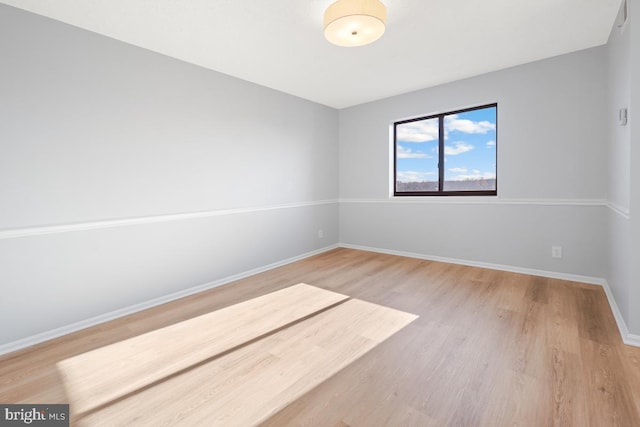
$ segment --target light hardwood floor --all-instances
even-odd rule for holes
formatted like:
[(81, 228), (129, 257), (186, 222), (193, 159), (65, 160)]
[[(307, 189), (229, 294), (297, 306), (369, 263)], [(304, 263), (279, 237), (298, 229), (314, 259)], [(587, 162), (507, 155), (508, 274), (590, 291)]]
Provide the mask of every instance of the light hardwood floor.
[(68, 400), (73, 414), (80, 414), (97, 408), (154, 384), (158, 384), (201, 363), (244, 346), (346, 300), (348, 296), (304, 284), (298, 284), (268, 294), (134, 337), (58, 362), (57, 369), (63, 381)]
[(134, 426), (146, 427), (179, 426), (244, 427), (258, 425), (362, 356), (416, 318), (414, 315), (356, 299), (350, 299), (226, 353), (221, 354), (176, 375), (108, 405), (78, 418), (81, 426)]
[(418, 319), (274, 415), (264, 425), (349, 426), (512, 426), (640, 426), (640, 349), (623, 345), (602, 289), (597, 286), (340, 248), (314, 257), (8, 355), (0, 357), (0, 403), (68, 403), (56, 366), (59, 361), (111, 344), (302, 282), (380, 305), (419, 315)]

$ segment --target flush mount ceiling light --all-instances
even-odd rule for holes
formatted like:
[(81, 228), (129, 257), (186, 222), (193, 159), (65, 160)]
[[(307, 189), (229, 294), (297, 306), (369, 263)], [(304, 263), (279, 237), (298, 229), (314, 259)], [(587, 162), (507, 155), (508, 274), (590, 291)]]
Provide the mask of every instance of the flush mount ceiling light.
[(337, 0), (326, 9), (324, 16), (324, 36), (330, 42), (336, 45), (350, 47), (360, 46), (368, 44), (380, 38), (383, 34), (385, 30), (386, 14), (386, 6), (378, 0)]

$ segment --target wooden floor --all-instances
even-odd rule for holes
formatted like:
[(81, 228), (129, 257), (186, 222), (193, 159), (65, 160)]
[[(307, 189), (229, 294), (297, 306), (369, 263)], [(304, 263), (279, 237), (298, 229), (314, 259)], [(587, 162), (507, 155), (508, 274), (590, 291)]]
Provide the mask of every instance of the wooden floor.
[[(79, 354), (155, 330), (302, 282), (372, 303), (419, 315), (413, 322), (269, 418), (263, 425), (274, 426), (445, 426), (640, 426), (640, 349), (623, 345), (601, 287), (512, 273), (343, 249), (338, 249), (287, 266), (8, 355), (0, 357), (0, 403), (67, 403), (67, 397), (55, 364)], [(167, 395), (167, 401), (181, 398)]]
[[(299, 323), (348, 299), (345, 295), (304, 284), (298, 284), (256, 298), (161, 328), (69, 358), (57, 363), (57, 370), (62, 378), (72, 414), (77, 415), (102, 407), (132, 394), (147, 388), (145, 396), (159, 388), (160, 382), (169, 382), (174, 386), (182, 380), (180, 374), (214, 358), (220, 358), (236, 349), (250, 347), (253, 341), (261, 340), (282, 329)], [(186, 388), (193, 388), (193, 384), (187, 383)], [(163, 402), (166, 396), (162, 395), (158, 399)], [(156, 383), (159, 387), (148, 387)], [(204, 369), (211, 367), (205, 363)]]

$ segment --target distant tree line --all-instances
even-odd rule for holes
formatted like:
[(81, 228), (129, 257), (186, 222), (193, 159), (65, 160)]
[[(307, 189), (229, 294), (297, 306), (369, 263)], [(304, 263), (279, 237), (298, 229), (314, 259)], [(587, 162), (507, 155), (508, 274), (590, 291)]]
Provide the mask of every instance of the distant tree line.
[[(493, 190), (496, 188), (496, 179), (471, 179), (469, 180), (449, 180), (444, 182), (444, 188), (448, 191), (470, 191)], [(396, 191), (401, 192), (426, 191), (438, 191), (438, 181), (402, 182), (398, 181), (396, 184)]]

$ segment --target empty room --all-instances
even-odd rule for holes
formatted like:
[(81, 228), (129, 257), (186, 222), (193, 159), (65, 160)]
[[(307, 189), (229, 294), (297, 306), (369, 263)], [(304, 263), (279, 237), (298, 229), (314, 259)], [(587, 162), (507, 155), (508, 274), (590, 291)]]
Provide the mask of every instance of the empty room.
[(0, 0), (0, 426), (636, 426), (640, 426), (640, 223), (640, 121), (633, 116), (640, 89), (640, 0), (557, 1), (251, 0), (172, 1), (168, 0)]

